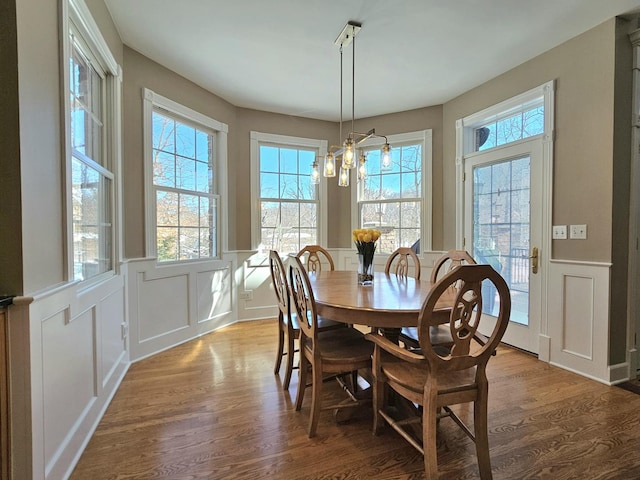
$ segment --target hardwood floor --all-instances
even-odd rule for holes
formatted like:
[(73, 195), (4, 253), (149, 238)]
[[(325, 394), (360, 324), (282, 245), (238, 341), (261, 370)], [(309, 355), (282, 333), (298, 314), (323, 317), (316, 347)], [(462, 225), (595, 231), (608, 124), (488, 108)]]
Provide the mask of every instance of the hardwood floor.
[[(423, 479), (422, 457), (389, 427), (378, 437), (371, 435), (371, 410), (362, 412), (348, 424), (337, 425), (329, 411), (321, 414), (317, 437), (309, 440), (306, 433), (311, 395), (306, 395), (301, 413), (292, 408), (298, 381), (294, 374), (289, 391), (282, 391), (281, 378), (272, 373), (278, 333), (276, 320), (236, 324), (132, 365), (70, 479), (80, 480), (117, 479), (331, 479)], [(610, 387), (538, 361), (535, 357), (503, 346), (489, 364), (489, 438), (494, 479), (582, 479), (640, 479), (640, 396), (616, 387)], [(442, 479), (479, 478), (473, 444), (449, 418), (441, 420), (438, 433), (438, 461)], [(469, 419), (469, 410), (456, 410)]]

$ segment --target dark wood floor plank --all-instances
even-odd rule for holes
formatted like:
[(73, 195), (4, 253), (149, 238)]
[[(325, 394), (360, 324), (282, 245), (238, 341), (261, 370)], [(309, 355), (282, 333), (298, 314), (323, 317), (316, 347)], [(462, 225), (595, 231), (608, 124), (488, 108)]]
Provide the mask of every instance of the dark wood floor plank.
[[(132, 365), (72, 475), (71, 480), (182, 479), (229, 479), (238, 480), (262, 478), (311, 480), (334, 479), (362, 479), (417, 480), (423, 478), (422, 457), (390, 428), (377, 438), (371, 434), (371, 410), (361, 412), (348, 424), (336, 424), (330, 411), (321, 413), (317, 439), (308, 439), (306, 433), (311, 395), (307, 395), (301, 412), (295, 412), (293, 403), (298, 379), (294, 374), (289, 392), (282, 390), (281, 377), (273, 375), (277, 328), (275, 320), (235, 324)], [(640, 396), (616, 387), (610, 387), (538, 361), (535, 357), (504, 346), (489, 363), (489, 439), (495, 480), (534, 479), (640, 479)], [(474, 445), (450, 419), (441, 420), (438, 432), (438, 456), (441, 479), (478, 479)], [(471, 422), (472, 409), (462, 405), (455, 409), (462, 418)], [(333, 383), (326, 383), (327, 394), (340, 399), (341, 392)]]

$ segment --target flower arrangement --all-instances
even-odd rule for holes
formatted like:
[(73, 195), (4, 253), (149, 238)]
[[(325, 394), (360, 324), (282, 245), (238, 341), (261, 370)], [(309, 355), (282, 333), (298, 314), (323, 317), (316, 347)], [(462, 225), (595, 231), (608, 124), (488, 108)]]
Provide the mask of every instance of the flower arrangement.
[(367, 285), (373, 283), (373, 260), (376, 247), (376, 242), (381, 235), (380, 231), (373, 229), (354, 229), (353, 232), (352, 237), (357, 249), (359, 255), (358, 276), (358, 280), (360, 284)]

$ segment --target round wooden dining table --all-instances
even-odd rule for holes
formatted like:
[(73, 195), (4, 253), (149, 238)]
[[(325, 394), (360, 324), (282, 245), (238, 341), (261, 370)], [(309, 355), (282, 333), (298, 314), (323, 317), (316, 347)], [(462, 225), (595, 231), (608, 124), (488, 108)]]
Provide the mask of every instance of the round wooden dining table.
[[(375, 273), (372, 285), (363, 286), (358, 284), (356, 271), (323, 270), (316, 273), (308, 273), (314, 295), (318, 314), (326, 318), (346, 323), (367, 325), (372, 327), (388, 329), (398, 329), (409, 326), (417, 326), (419, 312), (432, 286), (431, 281), (397, 276), (393, 274)], [(447, 298), (443, 297), (442, 313), (446, 316), (451, 310), (451, 304), (447, 305)]]

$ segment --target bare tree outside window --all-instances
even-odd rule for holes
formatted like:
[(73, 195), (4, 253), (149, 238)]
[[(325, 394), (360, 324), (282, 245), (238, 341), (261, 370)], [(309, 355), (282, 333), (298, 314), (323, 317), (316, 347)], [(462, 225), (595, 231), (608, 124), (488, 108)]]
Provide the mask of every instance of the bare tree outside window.
[(80, 281), (89, 279), (112, 269), (112, 216), (111, 205), (113, 185), (113, 174), (109, 169), (104, 150), (104, 119), (103, 100), (105, 93), (105, 84), (102, 72), (97, 70), (96, 62), (91, 62), (74, 37), (70, 32), (71, 54), (69, 60), (69, 85), (70, 89), (69, 124), (71, 151), (71, 199), (73, 246), (73, 278)]
[(261, 144), (259, 148), (259, 162), (261, 247), (268, 250), (273, 249), (283, 254), (296, 253), (305, 245), (317, 243), (318, 239), (318, 202), (316, 186), (310, 183), (311, 166), (317, 154), (316, 150), (275, 145)]
[(475, 129), (476, 133), (476, 151), (483, 151), (510, 143), (522, 139), (541, 134), (544, 132), (544, 106), (536, 106), (535, 108), (531, 108), (482, 126)]
[(213, 157), (214, 135), (173, 117), (159, 109), (152, 113), (153, 169), (153, 182), (156, 195), (156, 235), (157, 257), (159, 262), (190, 260), (213, 257), (217, 255), (216, 235), (217, 197), (215, 189)]
[(365, 151), (366, 155), (367, 176), (359, 182), (358, 195), (358, 205), (361, 228), (375, 228), (381, 231), (379, 246), (380, 252), (389, 253), (400, 247), (410, 247), (420, 239), (422, 211), (422, 160), (422, 144), (411, 144), (407, 145), (392, 145), (391, 164), (388, 168), (382, 165), (380, 150), (374, 148)]

